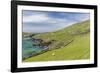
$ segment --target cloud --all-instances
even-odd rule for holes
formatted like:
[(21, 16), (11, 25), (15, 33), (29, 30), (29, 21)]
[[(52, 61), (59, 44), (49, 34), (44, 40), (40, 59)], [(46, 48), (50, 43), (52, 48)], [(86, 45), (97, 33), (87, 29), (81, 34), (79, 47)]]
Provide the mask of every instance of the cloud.
[(59, 12), (44, 12), (40, 11), (42, 12), (38, 11), (23, 11), (23, 31), (26, 32), (40, 33), (45, 32), (49, 32), (58, 30), (64, 28), (77, 22), (83, 21), (89, 19), (89, 14), (85, 14), (75, 13), (71, 13), (67, 12), (69, 13), (65, 12), (67, 13)]
[(47, 13), (43, 12), (35, 12), (31, 13), (29, 16), (29, 14), (27, 15), (24, 14), (23, 19), (23, 23), (43, 23), (41, 22), (46, 23), (52, 23), (50, 24), (55, 23), (59, 23), (60, 21), (60, 23), (69, 21), (70, 20), (59, 18), (57, 18), (49, 17)]
[(34, 15), (24, 16), (23, 17), (23, 21), (24, 23), (33, 22), (33, 23), (36, 22), (43, 22), (49, 19), (48, 18), (45, 14), (32, 14)]

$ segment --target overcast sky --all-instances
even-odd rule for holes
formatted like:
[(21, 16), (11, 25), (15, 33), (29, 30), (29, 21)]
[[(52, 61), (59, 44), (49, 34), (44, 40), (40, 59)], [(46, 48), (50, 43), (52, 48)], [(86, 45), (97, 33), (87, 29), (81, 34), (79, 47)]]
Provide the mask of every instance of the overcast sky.
[(23, 22), (22, 20), (23, 24), (23, 32), (39, 33), (50, 32), (59, 30), (64, 28), (75, 23), (83, 21), (90, 19), (90, 14), (88, 13), (77, 13), (73, 12), (75, 13), (71, 12), (52, 12), (38, 11), (23, 10), (22, 14), (23, 18)]

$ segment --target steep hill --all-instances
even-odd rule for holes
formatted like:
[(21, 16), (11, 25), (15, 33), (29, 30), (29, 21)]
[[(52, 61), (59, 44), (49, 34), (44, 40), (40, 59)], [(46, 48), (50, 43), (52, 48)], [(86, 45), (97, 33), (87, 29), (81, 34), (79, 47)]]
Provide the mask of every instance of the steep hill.
[(49, 47), (49, 51), (46, 52), (42, 54), (29, 58), (25, 60), (26, 62), (35, 61), (48, 61), (63, 60), (70, 60), (85, 59), (89, 59), (90, 57), (90, 41), (89, 43), (90, 39), (90, 21), (89, 20), (75, 24), (72, 25), (61, 30), (53, 32), (44, 33), (35, 35), (36, 36), (32, 36), (32, 38), (41, 39), (47, 42), (48, 42), (48, 41), (52, 43), (47, 47)]

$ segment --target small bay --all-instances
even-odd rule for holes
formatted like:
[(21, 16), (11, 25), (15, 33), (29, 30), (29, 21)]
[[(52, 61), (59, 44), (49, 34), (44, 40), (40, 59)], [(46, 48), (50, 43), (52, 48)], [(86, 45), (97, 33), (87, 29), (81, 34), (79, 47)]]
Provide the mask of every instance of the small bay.
[(33, 43), (38, 44), (34, 41), (37, 41), (32, 39), (33, 38), (27, 37), (28, 38), (24, 37), (26, 38), (23, 37), (22, 42), (22, 58), (24, 59), (38, 54), (45, 50), (46, 50), (44, 46), (34, 45), (36, 46), (32, 45), (35, 44)]

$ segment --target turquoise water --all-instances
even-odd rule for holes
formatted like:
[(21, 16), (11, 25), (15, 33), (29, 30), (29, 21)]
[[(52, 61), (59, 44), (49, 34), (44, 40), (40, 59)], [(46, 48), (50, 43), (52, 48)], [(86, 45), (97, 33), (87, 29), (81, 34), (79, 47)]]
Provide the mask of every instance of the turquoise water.
[(43, 49), (44, 48), (40, 48), (39, 46), (34, 46), (31, 44), (35, 42), (31, 40), (33, 39), (29, 38), (23, 38), (22, 43), (22, 57), (25, 58), (29, 57), (36, 54), (41, 52)]

